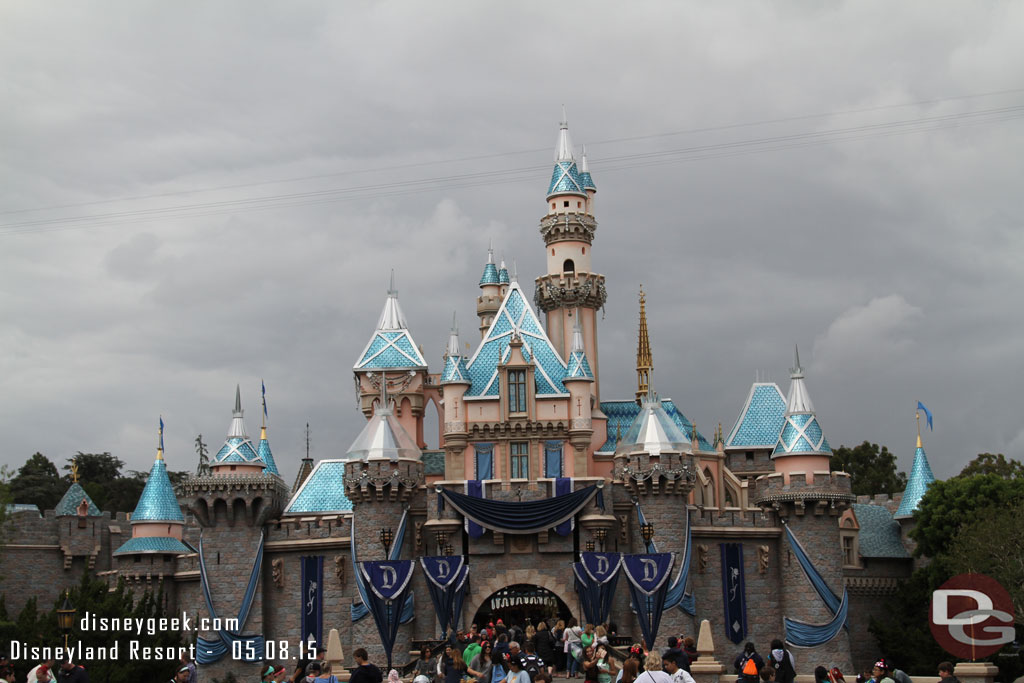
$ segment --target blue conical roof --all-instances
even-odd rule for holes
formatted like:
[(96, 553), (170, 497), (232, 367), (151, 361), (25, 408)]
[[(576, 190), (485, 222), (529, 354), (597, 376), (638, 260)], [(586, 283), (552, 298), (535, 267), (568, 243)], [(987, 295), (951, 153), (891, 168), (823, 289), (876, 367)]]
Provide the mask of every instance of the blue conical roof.
[(73, 482), (56, 507), (56, 516), (77, 516), (77, 509), (83, 500), (87, 501), (88, 505), (88, 516), (100, 516), (102, 513), (79, 483)]
[(555, 195), (564, 194), (574, 194), (586, 197), (584, 181), (581, 177), (575, 162), (571, 160), (567, 161), (556, 161), (547, 195), (549, 198)]
[(227, 463), (254, 464), (264, 464), (260, 459), (252, 442), (246, 433), (243, 418), (244, 414), (241, 407), (240, 388), (236, 386), (236, 401), (232, 420), (226, 440), (224, 444), (215, 456), (211, 464), (215, 465)]
[(902, 518), (911, 517), (918, 506), (927, 489), (935, 480), (919, 436), (918, 437), (917, 446), (910, 476), (900, 504), (897, 510), (894, 514), (894, 518)]
[(413, 369), (426, 368), (427, 364), (409, 330), (397, 297), (398, 292), (392, 284), (376, 329), (353, 369), (357, 371), (362, 370), (397, 369)]
[(185, 522), (179, 504), (168, 476), (166, 464), (160, 451), (150, 471), (143, 491), (132, 516), (132, 523), (139, 522)]
[(791, 385), (782, 429), (772, 457), (791, 455), (831, 455), (832, 451), (818, 422), (814, 408), (804, 383), (804, 377), (797, 350), (795, 367), (791, 371)]
[(279, 472), (272, 454), (266, 434), (266, 427), (261, 427), (261, 438), (258, 445), (257, 452), (258, 457), (265, 463), (266, 467), (265, 473), (269, 473), (281, 476)]
[(502, 261), (499, 268), (498, 273), (498, 278), (499, 284), (509, 284), (510, 280), (509, 273), (504, 261)]

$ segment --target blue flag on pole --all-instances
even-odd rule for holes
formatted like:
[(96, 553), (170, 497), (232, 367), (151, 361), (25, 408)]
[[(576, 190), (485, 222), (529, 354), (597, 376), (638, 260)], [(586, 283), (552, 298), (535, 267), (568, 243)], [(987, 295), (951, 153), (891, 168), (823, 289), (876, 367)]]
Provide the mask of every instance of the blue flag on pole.
[(266, 400), (266, 393), (265, 384), (261, 378), (261, 383), (262, 401), (263, 407), (264, 417), (268, 417), (268, 414)]
[(933, 430), (933, 416), (931, 412), (922, 402), (918, 401), (917, 407), (924, 412), (926, 416), (927, 424), (930, 430)]
[(160, 450), (164, 450), (164, 442), (163, 437), (164, 423), (162, 419), (162, 414), (159, 418), (159, 446)]

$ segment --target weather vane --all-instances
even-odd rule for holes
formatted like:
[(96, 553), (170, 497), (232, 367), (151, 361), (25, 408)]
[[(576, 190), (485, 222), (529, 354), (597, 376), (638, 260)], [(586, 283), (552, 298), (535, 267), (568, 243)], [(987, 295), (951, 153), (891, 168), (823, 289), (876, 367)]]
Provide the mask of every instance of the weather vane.
[(78, 483), (78, 467), (77, 458), (72, 460), (71, 469), (71, 474), (73, 483)]

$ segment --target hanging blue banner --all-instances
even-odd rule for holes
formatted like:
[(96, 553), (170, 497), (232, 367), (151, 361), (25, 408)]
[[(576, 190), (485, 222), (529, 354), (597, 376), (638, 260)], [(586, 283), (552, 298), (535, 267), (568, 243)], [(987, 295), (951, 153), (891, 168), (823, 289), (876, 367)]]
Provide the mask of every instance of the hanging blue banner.
[(307, 643), (311, 634), (318, 646), (325, 646), (322, 636), (323, 594), (323, 556), (305, 556), (300, 558), (301, 566), (301, 604), (302, 623), (301, 640)]
[(392, 561), (368, 561), (359, 563), (358, 568), (367, 589), (366, 597), (370, 611), (374, 618), (386, 655), (388, 668), (392, 668), (392, 653), (400, 622), (401, 606), (410, 588), (415, 565), (414, 560), (394, 560)]
[[(554, 495), (558, 496), (571, 493), (573, 489), (572, 478), (563, 477), (559, 476), (555, 481), (554, 489)], [(560, 524), (553, 529), (555, 533), (561, 536), (567, 536), (573, 532), (575, 521), (575, 516)]]
[(575, 585), (586, 618), (589, 623), (605, 623), (608, 619), (618, 579), (622, 558), (620, 553), (582, 553), (580, 562), (574, 564)]
[(674, 553), (657, 553), (653, 554), (643, 554), (623, 555), (622, 566), (629, 582), (633, 608), (637, 615), (645, 643), (648, 649), (653, 649), (659, 628), (671, 571), (675, 558)]
[[(475, 498), (483, 498), (484, 491), (482, 479), (468, 480), (465, 485), (466, 487), (466, 495)], [(484, 527), (467, 517), (465, 519), (465, 526), (468, 536), (473, 539), (480, 538), (485, 532)]]
[(439, 556), (435, 557), (420, 557), (420, 563), (428, 580), (427, 584), (442, 632), (447, 634), (449, 627), (454, 634), (461, 611), (461, 606), (469, 570), (464, 556)]
[[(207, 639), (202, 636), (197, 636), (197, 650), (196, 659), (199, 664), (211, 664), (218, 661), (227, 654), (234, 651), (234, 642), (240, 642), (242, 656), (245, 661), (258, 661), (262, 659), (265, 645), (263, 636), (258, 634), (246, 634), (236, 631), (218, 630), (213, 639)], [(254, 599), (259, 580), (264, 552), (265, 535), (261, 534), (260, 541), (237, 616), (237, 624), (239, 629), (244, 627)], [(207, 567), (205, 561), (203, 537), (201, 532), (198, 549), (201, 589), (211, 622), (220, 622), (213, 603)]]
[(544, 474), (545, 478), (551, 478), (555, 479), (563, 477), (563, 442), (560, 440), (547, 440), (544, 445)]
[(743, 642), (746, 636), (747, 628), (745, 596), (745, 581), (743, 559), (743, 543), (721, 543), (720, 547), (721, 557), (722, 588), (725, 613), (725, 627), (727, 637), (736, 644)]

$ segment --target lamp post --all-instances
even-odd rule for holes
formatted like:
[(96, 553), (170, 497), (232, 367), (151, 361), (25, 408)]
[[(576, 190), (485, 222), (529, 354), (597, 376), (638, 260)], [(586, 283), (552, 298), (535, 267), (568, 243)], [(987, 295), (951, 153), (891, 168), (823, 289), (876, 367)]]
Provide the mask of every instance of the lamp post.
[(447, 533), (443, 531), (439, 530), (435, 532), (435, 537), (437, 549), (437, 554), (442, 555), (447, 541)]
[(453, 555), (453, 547), (450, 543), (446, 543), (444, 547), (444, 555), (449, 556)]
[(389, 558), (390, 549), (394, 538), (393, 530), (390, 528), (381, 528), (379, 533), (380, 541), (384, 547), (385, 553), (385, 561)]
[(654, 527), (653, 523), (647, 522), (640, 525), (641, 534), (645, 544), (649, 547), (654, 536)]
[(60, 608), (56, 610), (57, 614), (58, 626), (64, 634), (65, 652), (68, 650), (68, 639), (70, 631), (73, 627), (74, 617), (77, 610), (73, 606), (70, 602), (68, 592), (66, 589), (64, 600)]
[(598, 528), (595, 532), (595, 536), (600, 546), (603, 552), (605, 548), (605, 539), (606, 541), (608, 531), (604, 528)]
[(588, 540), (586, 543), (586, 551), (589, 552), (593, 552), (595, 549), (595, 542), (592, 540)]

